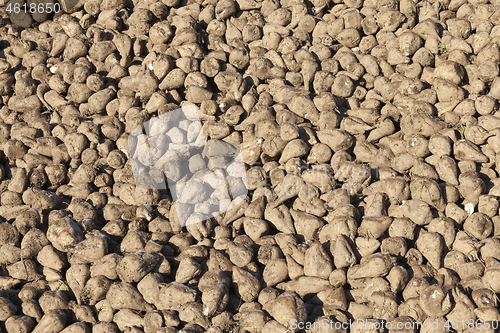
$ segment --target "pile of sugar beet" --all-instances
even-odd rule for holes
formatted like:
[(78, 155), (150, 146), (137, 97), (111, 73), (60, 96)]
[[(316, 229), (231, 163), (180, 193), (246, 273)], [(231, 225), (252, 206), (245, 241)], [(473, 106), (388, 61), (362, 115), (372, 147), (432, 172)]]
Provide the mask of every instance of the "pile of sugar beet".
[[(0, 333), (71, 333), (324, 332), (498, 332), (500, 280), (500, 218), (498, 214), (500, 189), (500, 109), (500, 2), (481, 0), (263, 0), (82, 0), (72, 8), (62, 0), (63, 11), (55, 15), (7, 13), (7, 6), (24, 0), (0, 1), (0, 218)], [(239, 146), (245, 163), (248, 194), (228, 199), (216, 190), (210, 196), (198, 179), (231, 156), (194, 154), (186, 164), (172, 162), (167, 174), (188, 168), (196, 178), (182, 185), (182, 195), (193, 201), (198, 219), (217, 199), (226, 202), (227, 212), (183, 226), (170, 191), (138, 186), (132, 167), (129, 140), (133, 130), (154, 118), (193, 104), (203, 126), (181, 126), (160, 136), (182, 146), (200, 135), (210, 144)], [(242, 186), (229, 170), (227, 179)]]

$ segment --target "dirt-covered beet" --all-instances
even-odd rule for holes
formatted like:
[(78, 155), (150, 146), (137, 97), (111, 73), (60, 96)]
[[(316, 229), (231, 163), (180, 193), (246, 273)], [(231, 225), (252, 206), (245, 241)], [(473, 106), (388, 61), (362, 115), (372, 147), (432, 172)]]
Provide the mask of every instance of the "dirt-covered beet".
[(324, 0), (0, 0), (0, 333), (202, 333), (369, 332), (396, 331), (453, 332), (498, 331), (500, 281), (500, 170), (496, 164), (500, 151), (500, 3), (494, 1)]

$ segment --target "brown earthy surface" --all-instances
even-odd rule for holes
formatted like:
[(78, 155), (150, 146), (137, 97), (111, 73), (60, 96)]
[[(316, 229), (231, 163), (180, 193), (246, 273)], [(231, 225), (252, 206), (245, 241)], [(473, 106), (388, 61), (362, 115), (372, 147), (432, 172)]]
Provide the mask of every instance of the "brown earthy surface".
[[(70, 333), (325, 332), (498, 332), (500, 280), (500, 222), (499, 209), (500, 97), (500, 2), (481, 0), (309, 0), (113, 0), (61, 1), (62, 11), (54, 15), (37, 11), (58, 2), (51, 0), (27, 0), (38, 9), (35, 13), (12, 12), (26, 0), (0, 0), (0, 333)], [(136, 129), (154, 130), (152, 119), (176, 119), (175, 110), (195, 105), (190, 120), (180, 121), (175, 128), (157, 126), (147, 141), (162, 160), (152, 160), (148, 149), (140, 149)], [(237, 166), (221, 172), (228, 185), (210, 177), (212, 169), (229, 164), (237, 152), (239, 147), (246, 169), (246, 180), (239, 179)], [(177, 184), (178, 201), (170, 191), (155, 187), (164, 180), (161, 170)], [(208, 139), (210, 146), (196, 151), (188, 145)], [(359, 319), (372, 319), (347, 328), (340, 324)], [(190, 122), (197, 114), (202, 123)]]

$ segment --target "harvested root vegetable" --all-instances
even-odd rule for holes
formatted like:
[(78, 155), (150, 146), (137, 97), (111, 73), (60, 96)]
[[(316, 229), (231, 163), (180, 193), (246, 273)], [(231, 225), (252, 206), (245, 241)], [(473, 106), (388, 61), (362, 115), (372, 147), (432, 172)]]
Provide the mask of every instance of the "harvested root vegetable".
[[(355, 332), (380, 331), (369, 324), (385, 324), (390, 332), (421, 323), (421, 332), (446, 332), (454, 321), (486, 326), (500, 319), (496, 295), (500, 290), (500, 167), (500, 149), (498, 3), (485, 1), (315, 1), (227, 0), (216, 1), (144, 0), (0, 0), (0, 332), (70, 333), (337, 332), (350, 320), (364, 320), (348, 330)], [(463, 333), (476, 329), (469, 327), (451, 329)]]

